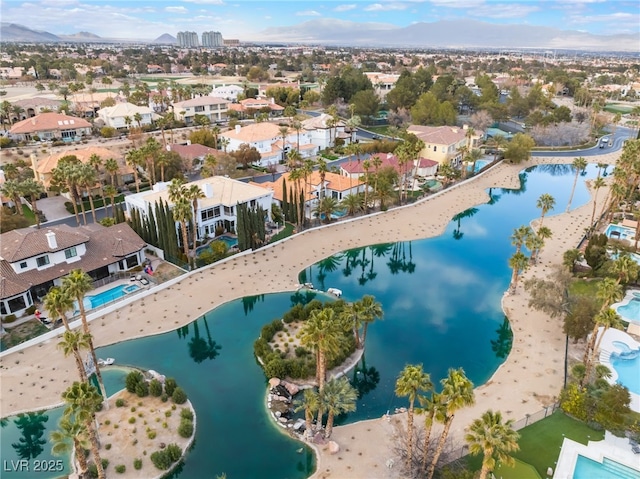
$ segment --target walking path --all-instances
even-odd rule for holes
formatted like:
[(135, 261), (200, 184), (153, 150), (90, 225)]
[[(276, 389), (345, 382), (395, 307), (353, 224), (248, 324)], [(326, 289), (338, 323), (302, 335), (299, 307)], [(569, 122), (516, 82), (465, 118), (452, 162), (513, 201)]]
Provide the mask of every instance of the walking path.
[[(489, 200), (487, 188), (519, 188), (518, 174), (523, 168), (536, 164), (571, 163), (572, 158), (537, 157), (523, 165), (499, 164), (480, 176), (409, 206), (308, 231), (250, 254), (239, 255), (161, 286), (142, 299), (100, 316), (90, 323), (97, 347), (128, 339), (166, 332), (188, 324), (206, 312), (226, 302), (249, 295), (296, 290), (298, 274), (304, 268), (339, 251), (379, 243), (422, 239), (440, 235), (456, 213)], [(487, 383), (476, 389), (476, 406), (460, 412), (453, 423), (452, 437), (460, 437), (465, 426), (487, 409), (499, 408), (507, 418), (519, 419), (553, 401), (560, 390), (563, 378), (564, 338), (560, 323), (528, 308), (526, 295), (520, 288), (517, 295), (503, 297), (503, 307), (509, 318), (514, 332), (513, 348), (507, 360)], [(59, 402), (60, 395), (77, 375), (72, 357), (66, 358), (56, 349), (57, 339), (50, 340), (0, 358), (2, 377), (0, 388), (0, 417), (31, 409), (45, 407)], [(391, 427), (388, 419), (374, 420), (335, 428), (333, 437), (344, 451), (333, 456), (320, 452), (318, 471), (314, 477), (353, 478), (393, 477), (398, 468), (388, 468), (387, 461), (392, 458)], [(553, 238), (548, 240), (538, 263), (525, 276), (546, 276), (554, 264), (562, 262), (562, 253), (578, 244), (591, 217), (592, 204), (588, 203), (566, 214), (545, 218), (545, 223), (553, 232)], [(619, 151), (596, 158), (598, 162), (616, 163)]]

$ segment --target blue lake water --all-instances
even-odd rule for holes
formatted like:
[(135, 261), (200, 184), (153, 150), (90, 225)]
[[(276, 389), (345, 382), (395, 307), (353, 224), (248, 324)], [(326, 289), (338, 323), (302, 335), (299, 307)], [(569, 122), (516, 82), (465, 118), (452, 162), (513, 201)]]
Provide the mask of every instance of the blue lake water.
[[(339, 287), (348, 301), (371, 293), (384, 306), (385, 320), (371, 325), (367, 338), (365, 361), (351, 376), (362, 394), (357, 411), (341, 420), (348, 422), (384, 414), (387, 410), (406, 405), (406, 399), (395, 399), (393, 388), (397, 374), (408, 363), (422, 363), (436, 383), (452, 367), (462, 367), (477, 386), (485, 382), (504, 360), (511, 347), (511, 333), (500, 307), (500, 299), (509, 282), (510, 272), (507, 262), (514, 249), (509, 239), (513, 229), (540, 215), (534, 204), (541, 193), (551, 193), (556, 199), (556, 212), (564, 212), (573, 182), (573, 169), (563, 166), (544, 166), (521, 173), (523, 187), (517, 191), (491, 189), (492, 204), (481, 205), (458, 215), (439, 238), (356, 249), (324, 260), (301, 273), (301, 282), (312, 281), (317, 288)], [(188, 394), (198, 414), (198, 425), (195, 444), (184, 465), (173, 477), (186, 478), (212, 477), (223, 472), (230, 478), (305, 478), (316, 469), (313, 454), (298, 442), (283, 435), (268, 417), (264, 403), (266, 379), (254, 359), (252, 345), (263, 325), (281, 316), (294, 302), (304, 298), (294, 292), (258, 296), (230, 302), (210, 312), (190, 325), (162, 335), (125, 342), (99, 349), (99, 357), (115, 357), (117, 362), (154, 370), (176, 378)], [(580, 180), (572, 203), (575, 208), (589, 198), (584, 183)], [(596, 175), (596, 166), (589, 166), (585, 179)], [(2, 437), (2, 450), (8, 444)]]

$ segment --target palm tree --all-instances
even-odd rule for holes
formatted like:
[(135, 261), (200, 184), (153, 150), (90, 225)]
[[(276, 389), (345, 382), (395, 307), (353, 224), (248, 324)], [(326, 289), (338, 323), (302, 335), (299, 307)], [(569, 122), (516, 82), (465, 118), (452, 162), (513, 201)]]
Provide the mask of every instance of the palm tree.
[(133, 119), (135, 120), (138, 125), (138, 128), (141, 128), (142, 115), (138, 112), (137, 111), (134, 115)]
[(131, 167), (133, 171), (136, 188), (136, 192), (139, 193), (140, 191), (138, 171), (138, 167), (140, 164), (142, 159), (142, 155), (141, 150), (133, 149), (126, 154), (125, 159), (126, 163)]
[(593, 207), (590, 225), (593, 230), (595, 227), (594, 221), (595, 217), (597, 202), (598, 193), (599, 189), (606, 185), (605, 180), (599, 177), (594, 180), (592, 186), (594, 190)]
[(574, 158), (572, 165), (575, 170), (575, 175), (569, 200), (567, 205), (566, 212), (569, 212), (577, 183), (578, 178), (581, 172), (585, 169), (588, 164), (586, 159), (582, 157)]
[(320, 402), (323, 408), (327, 413), (327, 419), (325, 433), (325, 438), (330, 438), (332, 433), (335, 415), (355, 411), (358, 397), (356, 389), (350, 384), (347, 378), (345, 376), (327, 382), (320, 395)]
[(543, 193), (539, 198), (536, 203), (537, 208), (541, 209), (541, 214), (540, 223), (538, 228), (542, 227), (543, 223), (544, 217), (546, 213), (553, 209), (555, 205), (555, 199), (549, 193)]
[(509, 267), (512, 268), (512, 276), (510, 286), (511, 293), (515, 294), (517, 290), (517, 285), (519, 277), (522, 271), (526, 270), (529, 265), (529, 261), (526, 255), (521, 252), (516, 252), (509, 260)]
[(301, 400), (297, 399), (294, 404), (296, 405), (295, 412), (298, 412), (303, 409), (305, 413), (305, 434), (308, 439), (312, 434), (312, 423), (314, 415), (319, 409), (319, 401), (320, 401), (318, 392), (314, 389), (305, 389)]
[(424, 372), (421, 364), (417, 365), (406, 365), (396, 381), (395, 394), (400, 397), (409, 397), (409, 407), (407, 413), (407, 466), (410, 471), (413, 466), (413, 449), (414, 429), (413, 425), (414, 419), (414, 405), (419, 393), (432, 390), (433, 386), (429, 374)]
[(182, 236), (183, 249), (187, 263), (191, 263), (189, 256), (189, 247), (187, 227), (191, 220), (192, 216), (192, 209), (190, 201), (184, 197), (180, 197), (174, 204), (172, 210), (175, 220), (179, 222), (180, 224)]
[(48, 315), (54, 322), (61, 319), (67, 332), (71, 330), (70, 329), (66, 314), (74, 309), (73, 298), (68, 295), (60, 286), (53, 286), (44, 297), (43, 302), (44, 307), (48, 314)]
[(63, 414), (65, 418), (73, 418), (84, 425), (89, 437), (93, 457), (97, 470), (99, 479), (106, 479), (106, 477), (99, 451), (99, 444), (95, 424), (95, 413), (99, 408), (102, 403), (102, 398), (100, 394), (94, 386), (87, 383), (74, 382), (62, 395), (63, 398), (67, 405)]
[(24, 212), (22, 208), (21, 192), (20, 183), (16, 180), (8, 180), (0, 186), (0, 192), (5, 196), (11, 198), (15, 205), (15, 213), (19, 215), (24, 216)]
[(321, 220), (324, 215), (324, 220), (326, 223), (330, 223), (332, 219), (332, 215), (339, 209), (339, 204), (337, 200), (331, 197), (323, 197), (314, 209), (314, 212)]
[(348, 215), (352, 216), (359, 212), (363, 211), (363, 199), (362, 195), (358, 194), (349, 194), (343, 198), (341, 202), (341, 206), (346, 209)]
[(98, 366), (98, 362), (84, 306), (84, 299), (87, 292), (93, 289), (92, 278), (80, 269), (75, 269), (62, 279), (62, 288), (65, 293), (74, 298), (77, 302), (82, 322), (84, 334), (86, 334), (89, 345), (89, 350), (96, 370), (96, 374), (102, 395), (105, 400), (105, 406), (108, 410), (108, 403), (106, 391), (100, 370)]
[(610, 271), (617, 276), (617, 284), (626, 284), (630, 282), (635, 281), (638, 277), (639, 264), (635, 261), (627, 254), (622, 254), (612, 263)]
[(575, 264), (583, 260), (583, 253), (578, 249), (571, 249), (566, 251), (563, 255), (563, 265), (567, 267), (572, 272), (570, 273), (575, 273)]
[(362, 166), (365, 173), (364, 176), (364, 207), (365, 211), (368, 211), (369, 205), (368, 197), (369, 183), (369, 173), (371, 166), (369, 159), (364, 160)]
[[(156, 165), (160, 166), (160, 176), (161, 182), (165, 183), (165, 170), (166, 166), (170, 164), (170, 157), (167, 152), (163, 150), (158, 155), (156, 161)], [(213, 155), (207, 154), (208, 158)]]
[(533, 230), (528, 226), (520, 226), (519, 228), (515, 229), (511, 237), (511, 242), (516, 248), (516, 253), (520, 252), (522, 247), (533, 234)]
[(132, 118), (128, 115), (124, 117), (124, 121), (126, 125), (127, 129), (130, 129), (130, 125), (132, 124)]
[(373, 323), (376, 320), (383, 320), (383, 312), (381, 304), (375, 300), (375, 297), (370, 295), (366, 295), (360, 300), (361, 310), (361, 320), (363, 324), (362, 343), (362, 347), (364, 347), (366, 339), (369, 324)]
[(36, 226), (38, 230), (40, 227), (40, 216), (39, 212), (37, 208), (37, 201), (40, 196), (44, 193), (44, 186), (39, 182), (32, 178), (29, 178), (19, 183), (19, 188), (23, 196), (29, 199), (36, 221)]
[(84, 187), (89, 201), (94, 223), (98, 223), (97, 222), (95, 207), (93, 199), (92, 191), (95, 186), (97, 182), (97, 178), (95, 170), (91, 165), (87, 164), (82, 164), (78, 166), (78, 185)]
[(416, 413), (425, 416), (424, 422), (425, 430), (425, 434), (423, 452), (421, 463), (421, 474), (424, 475), (426, 471), (426, 467), (429, 449), (429, 444), (434, 421), (439, 420), (439, 421), (443, 420), (445, 411), (442, 400), (442, 395), (434, 392), (433, 391), (429, 397), (419, 395), (418, 399), (422, 408), (416, 408)]
[(361, 350), (364, 345), (360, 338), (360, 329), (362, 326), (362, 306), (360, 301), (356, 301), (351, 303), (346, 304), (342, 312), (341, 313), (341, 317), (347, 322), (352, 324), (355, 339), (356, 347)]
[[(110, 198), (110, 202), (112, 207), (112, 216), (115, 220), (116, 215), (115, 212), (115, 196), (117, 195), (117, 191), (115, 187), (111, 185), (106, 185), (104, 188), (104, 196), (108, 196)], [(106, 202), (105, 205), (106, 207)]]
[(611, 278), (606, 278), (598, 284), (596, 296), (601, 302), (601, 312), (607, 309), (614, 303), (621, 300), (623, 295), (623, 289), (619, 282)]
[(66, 330), (63, 334), (62, 340), (58, 343), (58, 347), (63, 353), (66, 358), (71, 354), (73, 354), (81, 381), (86, 383), (87, 377), (85, 367), (80, 353), (80, 349), (88, 349), (89, 345), (89, 339), (86, 334), (76, 330)]
[(427, 479), (432, 479), (439, 458), (444, 447), (445, 442), (450, 430), (455, 414), (458, 410), (468, 406), (473, 405), (475, 401), (473, 388), (473, 384), (466, 376), (463, 369), (450, 369), (447, 377), (441, 380), (442, 390), (442, 403), (444, 406), (444, 426), (433, 458), (427, 473)]
[(327, 359), (334, 356), (339, 349), (340, 345), (340, 330), (342, 326), (338, 320), (333, 309), (327, 308), (323, 308), (325, 309), (312, 311), (309, 318), (304, 324), (301, 330), (301, 344), (310, 348), (316, 352), (316, 375), (320, 394), (324, 388), (326, 377), (326, 371)]
[(112, 158), (110, 158), (106, 160), (105, 165), (105, 169), (110, 176), (111, 180), (111, 185), (115, 187), (116, 185), (116, 174), (117, 174), (119, 170), (119, 166), (116, 160)]
[[(621, 319), (617, 312), (609, 307), (600, 311), (594, 318), (594, 327), (591, 333), (584, 356), (585, 372), (583, 380), (589, 381), (590, 379), (591, 371), (604, 333), (611, 327), (618, 328), (622, 327)], [(600, 336), (599, 331), (600, 327), (604, 328), (602, 333)], [(582, 381), (580, 385), (582, 386)]]
[(515, 463), (514, 458), (510, 456), (510, 453), (518, 451), (519, 447), (518, 443), (519, 435), (513, 428), (513, 420), (508, 420), (504, 423), (500, 412), (495, 412), (489, 410), (482, 414), (481, 418), (474, 420), (470, 427), (465, 439), (469, 445), (469, 450), (472, 455), (483, 455), (482, 467), (480, 473), (479, 479), (486, 479), (489, 473), (493, 471), (498, 463), (513, 467)]
[(185, 187), (184, 196), (187, 200), (191, 202), (192, 209), (192, 213), (191, 218), (193, 226), (193, 243), (195, 249), (195, 244), (197, 240), (197, 222), (198, 200), (206, 197), (201, 188), (197, 185), (193, 184), (188, 187)]
[(525, 245), (529, 250), (531, 254), (529, 259), (531, 264), (536, 264), (538, 256), (538, 252), (541, 250), (544, 245), (544, 240), (541, 236), (537, 234), (533, 234), (527, 238)]
[[(286, 125), (284, 125), (279, 127), (279, 132), (282, 139), (282, 160), (284, 163), (286, 152), (286, 148), (285, 144), (289, 129)], [(298, 149), (299, 151), (299, 146)]]
[(318, 167), (318, 171), (320, 176), (321, 183), (321, 187), (320, 196), (325, 198), (326, 194), (326, 188), (325, 184), (326, 174), (328, 171), (327, 163), (322, 157), (317, 160)]
[(74, 456), (78, 464), (76, 470), (78, 477), (85, 477), (88, 468), (85, 451), (90, 447), (86, 428), (84, 424), (78, 420), (73, 414), (69, 416), (61, 418), (58, 424), (58, 429), (50, 433), (50, 441), (52, 444), (52, 454), (57, 456), (60, 455), (69, 456), (71, 452), (75, 451)]

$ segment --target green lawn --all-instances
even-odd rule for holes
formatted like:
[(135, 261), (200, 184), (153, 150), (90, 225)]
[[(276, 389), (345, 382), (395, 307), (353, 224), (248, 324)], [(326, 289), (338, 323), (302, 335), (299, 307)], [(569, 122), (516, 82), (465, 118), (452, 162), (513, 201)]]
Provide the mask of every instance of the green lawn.
[(25, 218), (29, 220), (31, 224), (35, 224), (36, 221), (35, 216), (33, 212), (30, 207), (23, 203), (22, 207)]
[(570, 289), (573, 294), (586, 295), (590, 296), (595, 297), (598, 289), (598, 285), (602, 280), (586, 280), (578, 279), (573, 281)]
[(541, 479), (541, 477), (533, 466), (516, 459), (514, 467), (508, 467), (499, 465), (494, 472), (495, 477), (498, 479)]
[(558, 458), (564, 437), (585, 444), (590, 440), (598, 441), (604, 439), (604, 433), (590, 428), (584, 423), (573, 419), (558, 410), (549, 417), (535, 423), (519, 431), (521, 437), (519, 441), (520, 451), (514, 454), (516, 458), (535, 467), (541, 477), (546, 477), (546, 472), (548, 467), (555, 469), (555, 464)]
[(275, 242), (292, 235), (293, 233), (294, 226), (290, 223), (286, 223), (285, 228), (281, 231), (272, 237), (271, 242)]
[(605, 111), (613, 113), (618, 113), (625, 114), (631, 112), (633, 109), (633, 107), (627, 105), (617, 104), (607, 104), (604, 108)]
[[(516, 466), (512, 468), (505, 467), (494, 472), (497, 479), (534, 479), (547, 478), (546, 473), (548, 467), (555, 469), (556, 464), (564, 437), (585, 444), (590, 440), (598, 441), (603, 439), (604, 433), (590, 428), (585, 424), (571, 418), (560, 411), (519, 431), (520, 437), (519, 444), (520, 450), (513, 455), (516, 460)], [(477, 471), (481, 470), (482, 457), (469, 455), (464, 458), (468, 470)]]

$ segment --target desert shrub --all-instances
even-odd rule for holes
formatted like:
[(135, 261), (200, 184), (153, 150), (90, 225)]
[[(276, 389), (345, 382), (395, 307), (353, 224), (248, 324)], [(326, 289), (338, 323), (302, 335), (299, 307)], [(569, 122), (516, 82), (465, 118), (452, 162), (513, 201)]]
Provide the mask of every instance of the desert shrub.
[(135, 470), (140, 470), (142, 467), (142, 459), (139, 458), (135, 458), (133, 462), (133, 466)]
[(168, 397), (167, 393), (162, 393), (162, 395), (160, 397), (162, 402), (166, 402), (168, 401)]
[(178, 429), (178, 433), (181, 437), (186, 438), (188, 438), (192, 436), (194, 430), (194, 426), (192, 421), (184, 419), (182, 419), (179, 425)]
[(155, 467), (161, 470), (167, 470), (171, 466), (172, 462), (167, 454), (165, 450), (161, 450), (155, 452), (151, 454), (150, 458)]
[(117, 132), (115, 128), (106, 126), (101, 128), (100, 133), (103, 138), (113, 138), (116, 134)]
[(181, 458), (182, 454), (182, 450), (177, 444), (173, 443), (171, 444), (170, 444), (166, 447), (166, 451), (172, 463), (177, 461)]
[[(93, 479), (99, 478), (98, 477), (98, 473), (96, 465), (93, 463), (88, 466), (87, 476)], [(107, 467), (108, 467), (109, 463), (108, 459), (102, 459), (101, 462), (104, 470), (106, 471)]]
[(125, 384), (126, 389), (130, 393), (136, 393), (136, 389), (139, 384), (145, 382), (143, 375), (140, 371), (133, 371), (126, 375)]
[(108, 420), (105, 420), (104, 424), (106, 425), (110, 425), (111, 423), (111, 421), (107, 419)]
[(297, 358), (301, 358), (308, 355), (309, 353), (309, 351), (305, 348), (301, 346), (300, 346), (295, 349), (295, 354)]
[(172, 412), (173, 411), (167, 410), (169, 411), (165, 411), (165, 417), (169, 418), (170, 416), (171, 418)]
[(147, 382), (143, 380), (144, 381), (136, 385), (135, 393), (139, 396), (137, 397), (144, 397), (148, 396), (149, 392), (149, 386)]
[(106, 444), (105, 447), (106, 450), (110, 450), (112, 446), (110, 443), (108, 444)]
[(15, 314), (9, 314), (4, 317), (3, 322), (7, 324), (14, 322), (17, 318)]
[(115, 403), (116, 407), (123, 407), (125, 406), (125, 402), (124, 399), (120, 398), (118, 398)]
[(36, 310), (36, 306), (34, 305), (32, 305), (26, 309), (25, 312), (28, 315), (34, 314)]
[(149, 429), (147, 431), (147, 437), (152, 440), (156, 438), (157, 434), (157, 433), (155, 430)]
[(134, 417), (130, 417), (128, 421), (131, 425), (132, 424), (136, 422), (136, 418)]
[(279, 378), (287, 376), (286, 366), (283, 359), (277, 355), (272, 355), (269, 360), (265, 363), (264, 370), (267, 377), (277, 377)]
[(4, 137), (0, 137), (0, 148), (6, 148), (11, 146), (12, 145), (12, 141), (10, 138)]
[(160, 397), (161, 396), (163, 391), (162, 384), (156, 379), (152, 379), (149, 384), (149, 391), (151, 395), (152, 396), (156, 397)]
[(177, 387), (174, 391), (172, 395), (172, 401), (177, 404), (182, 404), (186, 402), (187, 398), (187, 396), (183, 389), (179, 387)]
[(192, 421), (194, 416), (192, 410), (188, 408), (183, 408), (180, 413), (181, 420), (182, 419)]
[(115, 471), (120, 474), (123, 474), (126, 470), (126, 466), (122, 464), (115, 466)]
[(254, 354), (260, 358), (264, 358), (268, 356), (272, 351), (271, 347), (266, 339), (260, 336), (254, 343)]
[(171, 378), (167, 378), (165, 382), (165, 391), (168, 396), (172, 396), (174, 391), (177, 386), (175, 379)]

